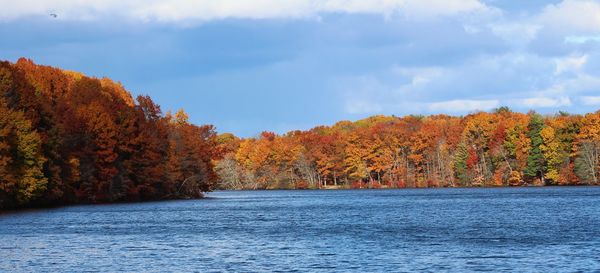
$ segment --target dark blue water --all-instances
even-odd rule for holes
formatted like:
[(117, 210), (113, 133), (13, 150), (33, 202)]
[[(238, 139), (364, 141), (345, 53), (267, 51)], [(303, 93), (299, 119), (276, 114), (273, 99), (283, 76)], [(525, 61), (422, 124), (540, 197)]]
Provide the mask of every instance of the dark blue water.
[(600, 187), (564, 187), (558, 188), (440, 189), (335, 191), (260, 191), (216, 192), (208, 194), (209, 199), (132, 204), (78, 206), (0, 215), (0, 271), (48, 271), (57, 272), (80, 271), (132, 271), (139, 272), (192, 271), (207, 272), (228, 271), (247, 272), (251, 271), (384, 272), (422, 271), (439, 272), (492, 271), (549, 272), (600, 271)]

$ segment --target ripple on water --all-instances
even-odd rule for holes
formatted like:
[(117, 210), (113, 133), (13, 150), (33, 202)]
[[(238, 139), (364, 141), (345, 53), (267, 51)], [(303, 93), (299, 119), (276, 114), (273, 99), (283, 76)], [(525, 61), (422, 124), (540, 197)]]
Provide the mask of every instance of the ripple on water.
[(0, 272), (41, 271), (59, 272), (82, 271), (123, 271), (146, 272), (180, 271), (221, 272), (225, 271), (248, 272), (262, 271), (279, 272), (401, 272), (424, 271), (428, 272), (505, 271), (594, 271), (600, 268), (600, 187), (563, 187), (555, 188), (375, 190), (353, 191), (230, 191), (209, 193), (210, 199), (133, 204), (78, 206), (0, 215)]

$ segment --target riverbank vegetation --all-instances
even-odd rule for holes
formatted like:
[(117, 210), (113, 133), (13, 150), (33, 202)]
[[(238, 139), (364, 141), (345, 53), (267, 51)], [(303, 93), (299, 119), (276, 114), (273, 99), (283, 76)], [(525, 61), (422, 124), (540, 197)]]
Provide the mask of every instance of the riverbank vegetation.
[(534, 112), (517, 113), (503, 106), (491, 112), (477, 112), (461, 117), (443, 115), (421, 116), (375, 116), (354, 122), (342, 121), (332, 126), (321, 126), (305, 131), (292, 131), (282, 135), (266, 131), (256, 137), (243, 139), (228, 133), (217, 135), (212, 125), (191, 125), (184, 111), (163, 114), (159, 106), (147, 96), (132, 97), (121, 85), (106, 78), (92, 78), (79, 73), (38, 65), (27, 59), (21, 59), (16, 63), (0, 62), (0, 208), (7, 208), (82, 203), (116, 202), (198, 197), (216, 187), (224, 189), (384, 188), (556, 185), (596, 185), (600, 183), (600, 112), (578, 115), (563, 113), (543, 116)]
[(78, 73), (35, 64), (29, 60), (21, 59), (16, 63), (0, 62), (0, 208), (55, 205), (77, 203), (91, 203), (200, 197), (203, 191), (211, 190), (216, 180), (212, 164), (216, 135), (213, 126), (197, 126), (189, 123), (187, 115), (182, 111), (176, 113), (163, 115), (159, 106), (146, 96), (138, 96), (135, 100), (120, 84), (105, 78), (100, 79), (88, 77)]
[(505, 106), (492, 112), (479, 112), (460, 117), (443, 115), (398, 117), (390, 116), (375, 116), (354, 122), (342, 121), (330, 127), (322, 126), (306, 131), (293, 131), (280, 136), (266, 132), (255, 138), (239, 139), (232, 135), (222, 135), (217, 139), (223, 150), (224, 157), (216, 163), (216, 170), (222, 181), (221, 187), (229, 189), (316, 188), (364, 188), (451, 187), (557, 185), (597, 185), (599, 181), (600, 131), (600, 112), (583, 115), (571, 115), (566, 113), (544, 116), (531, 112), (526, 114), (513, 112)]

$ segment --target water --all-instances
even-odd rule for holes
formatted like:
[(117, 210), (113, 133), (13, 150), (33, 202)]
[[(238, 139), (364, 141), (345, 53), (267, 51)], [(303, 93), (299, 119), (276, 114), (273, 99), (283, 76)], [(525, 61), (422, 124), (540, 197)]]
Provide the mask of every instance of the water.
[(209, 193), (209, 199), (129, 204), (76, 206), (53, 209), (29, 211), (0, 215), (0, 272), (43, 271), (59, 272), (82, 271), (186, 272), (253, 271), (329, 272), (488, 271), (547, 271), (600, 271), (600, 187), (563, 187), (557, 188), (439, 189), (335, 191), (228, 191)]

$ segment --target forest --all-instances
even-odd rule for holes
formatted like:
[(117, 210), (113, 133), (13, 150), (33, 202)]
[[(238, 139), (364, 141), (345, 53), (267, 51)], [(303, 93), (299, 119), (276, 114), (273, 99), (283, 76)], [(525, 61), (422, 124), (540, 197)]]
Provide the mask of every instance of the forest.
[(256, 138), (239, 139), (232, 135), (222, 134), (217, 137), (223, 158), (215, 162), (215, 170), (221, 179), (220, 187), (232, 189), (311, 188), (383, 188), (539, 186), (552, 185), (597, 185), (599, 181), (600, 137), (600, 111), (583, 115), (572, 115), (562, 112), (555, 115), (543, 116), (532, 111), (526, 114), (513, 112), (508, 107), (501, 107), (491, 112), (477, 112), (461, 117), (443, 115), (398, 117), (392, 116), (375, 116), (354, 122), (342, 121), (330, 127), (320, 126), (307, 131), (293, 131), (280, 136), (266, 131)]
[(147, 96), (139, 96), (134, 100), (122, 85), (105, 78), (100, 79), (87, 77), (80, 73), (35, 64), (30, 60), (21, 58), (14, 64), (0, 61), (0, 209), (82, 203), (95, 203), (201, 197), (203, 192), (210, 191), (218, 180), (213, 170), (213, 161), (217, 156), (215, 148), (217, 135), (212, 125), (196, 126), (189, 123), (187, 114), (181, 110), (174, 114), (162, 113), (160, 107)]
[(107, 78), (88, 77), (80, 73), (36, 64), (22, 57), (16, 63), (0, 62), (0, 209), (84, 203), (119, 202), (201, 197), (203, 193), (215, 189), (294, 189), (460, 187), (541, 186), (548, 185), (598, 185), (600, 172), (600, 112), (577, 115), (561, 112), (554, 115), (541, 115), (535, 112), (517, 113), (504, 106), (489, 112), (477, 112), (461, 117), (442, 115), (420, 116), (375, 116), (353, 122), (341, 121), (332, 126), (321, 126), (305, 131), (293, 131), (280, 135), (270, 132), (264, 132), (253, 138), (241, 138), (229, 133), (218, 134), (212, 125), (198, 126), (190, 123), (187, 114), (182, 110), (164, 113), (148, 96), (133, 97), (122, 85)]

